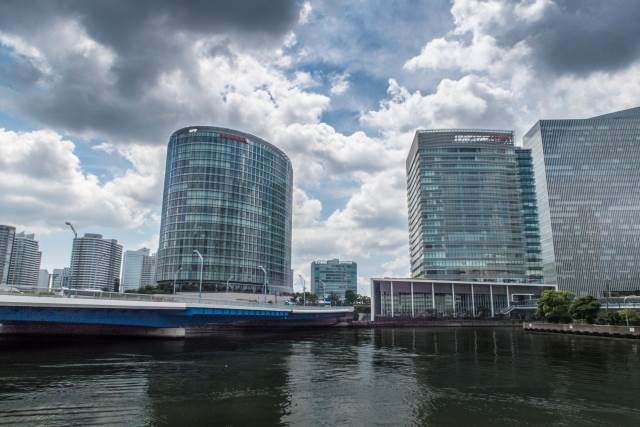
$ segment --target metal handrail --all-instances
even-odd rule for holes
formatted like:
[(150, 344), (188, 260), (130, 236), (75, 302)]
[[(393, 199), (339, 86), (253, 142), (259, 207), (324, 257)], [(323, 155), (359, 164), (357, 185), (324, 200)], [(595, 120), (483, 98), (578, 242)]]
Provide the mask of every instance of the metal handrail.
[(107, 292), (95, 290), (60, 289), (52, 290), (48, 290), (32, 288), (0, 287), (0, 294), (11, 295), (63, 298), (75, 298), (107, 300), (134, 301), (187, 303), (191, 304), (206, 305), (217, 305), (246, 306), (266, 308), (281, 308), (285, 307), (298, 310), (331, 310), (333, 307), (323, 306), (310, 306), (286, 305), (284, 300), (282, 303), (262, 303), (258, 301), (232, 300), (220, 298), (205, 298), (199, 299), (197, 295), (192, 296), (181, 295), (159, 294), (147, 294), (125, 293)]

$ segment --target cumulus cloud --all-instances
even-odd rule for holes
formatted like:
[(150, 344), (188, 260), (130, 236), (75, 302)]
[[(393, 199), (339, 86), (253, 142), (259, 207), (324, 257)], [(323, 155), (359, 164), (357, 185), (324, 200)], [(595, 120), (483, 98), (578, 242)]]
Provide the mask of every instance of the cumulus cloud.
[(366, 112), (360, 119), (363, 124), (381, 131), (390, 138), (405, 146), (409, 145), (416, 128), (486, 127), (489, 122), (493, 126), (510, 128), (513, 118), (511, 113), (512, 95), (510, 91), (495, 85), (487, 79), (474, 75), (468, 75), (458, 80), (442, 79), (434, 93), (423, 95), (420, 91), (410, 92), (393, 79), (389, 80), (388, 98), (382, 101), (378, 110)]
[[(293, 248), (296, 255), (294, 262), (296, 270), (308, 271), (308, 265), (312, 260), (339, 257), (343, 259), (365, 261), (372, 259), (388, 259), (390, 254), (399, 258), (407, 256), (407, 244), (408, 236), (406, 214), (406, 183), (403, 167), (395, 167), (374, 173), (361, 173), (355, 174), (360, 185), (343, 208), (335, 210), (326, 219), (322, 219), (321, 212), (322, 206), (320, 202), (309, 197), (304, 191), (297, 189), (294, 195), (296, 211)], [(408, 275), (407, 263), (398, 261), (384, 266), (385, 271), (398, 275)]]
[[(632, 34), (638, 30), (634, 16), (640, 13), (640, 8), (629, 2), (619, 2), (617, 12), (611, 12), (612, 4), (599, 2), (567, 2), (560, 0), (521, 0), (517, 2), (498, 0), (455, 0), (451, 8), (455, 27), (444, 36), (428, 41), (419, 54), (405, 62), (404, 68), (411, 72), (449, 70), (461, 75), (455, 79), (442, 79), (433, 94), (404, 96), (405, 101), (397, 102), (392, 99), (383, 103), (380, 111), (368, 113), (363, 119), (365, 123), (379, 126), (382, 121), (397, 117), (408, 126), (421, 120), (434, 127), (448, 127), (452, 125), (515, 128), (520, 136), (537, 120), (544, 117), (582, 117), (633, 106), (640, 90), (633, 76), (640, 72), (638, 41)], [(451, 104), (447, 104), (447, 93), (456, 98)], [(603, 88), (610, 90), (603, 105)], [(628, 79), (624, 86), (616, 87), (623, 79)], [(625, 10), (628, 16), (622, 16), (621, 10)]]
[(331, 84), (330, 93), (334, 95), (341, 95), (345, 93), (349, 88), (350, 84), (348, 79), (349, 77), (349, 73), (344, 73), (334, 76), (331, 80)]
[[(241, 51), (265, 52), (265, 58), (272, 58), (262, 69), (287, 59), (275, 52), (298, 17), (300, 5), (294, 1), (193, 1), (186, 5), (171, 1), (100, 1), (90, 2), (67, 0), (39, 2), (38, 7), (27, 6), (22, 2), (8, 1), (0, 3), (0, 43), (12, 49), (14, 62), (11, 67), (0, 67), (3, 84), (0, 88), (3, 106), (16, 114), (26, 115), (41, 125), (88, 137), (108, 138), (112, 143), (129, 142), (161, 143), (165, 141), (173, 126), (195, 119), (217, 117), (216, 105), (224, 93), (223, 89), (201, 87), (202, 57), (223, 58), (231, 65), (218, 70), (208, 70), (232, 93), (235, 85), (224, 77), (234, 73), (234, 55), (229, 45)], [(212, 94), (214, 90), (217, 96), (199, 97), (183, 101), (192, 107), (186, 111), (176, 106), (172, 98), (171, 85), (181, 83), (188, 87), (188, 94)], [(18, 63), (22, 64), (20, 73), (12, 72)], [(202, 104), (210, 107), (202, 111)], [(35, 83), (45, 83), (43, 88)]]
[[(101, 184), (96, 176), (83, 172), (79, 157), (74, 153), (75, 144), (52, 131), (46, 130), (27, 132), (16, 132), (0, 129), (0, 190), (3, 195), (3, 203), (0, 212), (0, 223), (14, 224), (40, 232), (64, 228), (64, 221), (76, 221), (88, 226), (94, 225), (99, 226), (131, 228), (139, 227), (149, 218), (150, 210), (145, 201), (147, 191), (155, 191), (155, 167), (149, 167), (149, 160), (135, 161), (136, 168), (106, 184)], [(135, 148), (130, 148), (132, 157), (136, 157)]]
[[(310, 260), (337, 257), (361, 262), (360, 276), (408, 274), (404, 160), (416, 128), (470, 127), (516, 128), (521, 135), (538, 118), (587, 116), (631, 106), (640, 98), (640, 65), (638, 61), (638, 6), (632, 2), (567, 2), (560, 0), (482, 1), (470, 0), (436, 3), (419, 10), (410, 2), (388, 6), (386, 0), (365, 8), (359, 4), (337, 5), (331, 2), (214, 1), (185, 4), (171, 1), (44, 1), (28, 8), (21, 2), (8, 0), (0, 3), (0, 50), (6, 60), (0, 62), (0, 109), (29, 123), (37, 132), (0, 131), (0, 191), (7, 195), (0, 211), (0, 220), (38, 231), (57, 230), (66, 219), (127, 229), (158, 222), (167, 138), (174, 129), (193, 124), (212, 124), (242, 129), (273, 142), (290, 156), (295, 170), (293, 268), (306, 273)], [(126, 165), (107, 178), (94, 176), (82, 165), (80, 151), (66, 135), (126, 161)], [(327, 117), (341, 115), (346, 107), (364, 129), (341, 133)], [(138, 239), (153, 246), (156, 235)], [(453, 19), (441, 19), (444, 11)]]

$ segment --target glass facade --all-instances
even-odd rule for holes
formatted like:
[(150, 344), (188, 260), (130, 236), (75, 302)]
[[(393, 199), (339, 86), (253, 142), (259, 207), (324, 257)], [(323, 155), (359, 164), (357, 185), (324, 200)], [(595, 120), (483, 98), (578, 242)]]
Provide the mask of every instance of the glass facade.
[(357, 294), (357, 263), (349, 261), (340, 261), (338, 258), (326, 261), (315, 261), (311, 263), (311, 292), (316, 294), (318, 297), (326, 299), (332, 294), (334, 294), (343, 300), (346, 291), (351, 290)]
[(159, 248), (157, 255), (156, 279), (160, 283), (172, 283), (175, 276), (179, 287), (198, 286), (201, 262), (193, 250), (197, 250), (203, 255), (203, 289), (210, 291), (226, 289), (227, 280), (235, 290), (262, 291), (264, 275), (260, 267), (265, 268), (270, 292), (291, 292), (292, 165), (287, 156), (275, 146), (254, 136), (233, 130), (214, 127), (191, 127), (176, 131), (170, 138), (167, 154)]
[(525, 309), (531, 314), (535, 312), (537, 301), (543, 291), (556, 289), (555, 285), (537, 284), (444, 281), (438, 280), (382, 278), (383, 279), (372, 279), (372, 309), (373, 317), (422, 318), (452, 317), (461, 318), (492, 317), (506, 315), (519, 308)]
[(527, 277), (527, 270), (519, 167), (511, 131), (450, 129), (417, 131), (407, 160), (410, 255), (412, 277), (454, 280), (467, 280), (493, 282), (525, 282)]
[(519, 175), (522, 221), (527, 271), (526, 272), (526, 282), (531, 283), (542, 283), (544, 278), (542, 270), (541, 247), (537, 204), (535, 186), (535, 180), (531, 150), (522, 148), (516, 148), (516, 154)]
[(609, 285), (611, 290), (632, 290), (640, 288), (640, 175), (637, 170), (640, 159), (640, 107), (589, 119), (577, 120), (541, 120), (524, 136), (524, 146), (531, 149), (536, 183), (536, 196), (539, 214), (544, 282), (557, 283), (560, 289), (569, 290), (579, 295), (601, 296)]

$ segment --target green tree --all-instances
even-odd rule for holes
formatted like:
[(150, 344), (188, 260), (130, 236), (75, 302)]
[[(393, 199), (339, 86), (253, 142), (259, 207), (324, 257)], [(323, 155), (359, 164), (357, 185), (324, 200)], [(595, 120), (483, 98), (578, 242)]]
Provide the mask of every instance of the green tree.
[(543, 292), (538, 302), (538, 314), (545, 318), (548, 321), (555, 323), (564, 322), (562, 323), (567, 323), (571, 321), (571, 316), (569, 312), (574, 296), (571, 292), (563, 291), (548, 290)]
[(350, 305), (354, 305), (357, 301), (359, 297), (354, 291), (350, 289), (345, 292), (345, 299), (344, 297), (345, 304)]
[(329, 296), (329, 300), (332, 306), (340, 305), (341, 301), (340, 297), (335, 293), (331, 293)]
[(356, 303), (360, 305), (371, 305), (371, 299), (369, 296), (361, 295), (358, 294)]
[(600, 302), (594, 297), (590, 295), (573, 300), (569, 309), (569, 313), (573, 319), (584, 320), (588, 323), (593, 323), (597, 316), (601, 306)]
[(301, 305), (302, 305), (304, 301), (308, 305), (316, 305), (318, 301), (318, 297), (314, 294), (309, 292), (305, 292), (304, 295), (300, 292), (296, 292), (295, 294), (291, 296), (291, 301)]

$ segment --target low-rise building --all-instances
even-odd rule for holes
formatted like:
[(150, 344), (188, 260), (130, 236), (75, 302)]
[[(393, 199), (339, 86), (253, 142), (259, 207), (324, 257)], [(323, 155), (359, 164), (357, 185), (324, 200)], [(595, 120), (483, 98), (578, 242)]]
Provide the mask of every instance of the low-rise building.
[(460, 318), (495, 317), (508, 314), (515, 309), (535, 311), (537, 300), (544, 290), (557, 290), (557, 286), (552, 284), (479, 282), (475, 281), (465, 282), (461, 281), (402, 278), (372, 278), (371, 283), (371, 320), (395, 318), (453, 317)]
[(350, 290), (357, 293), (357, 263), (350, 261), (341, 261), (338, 259), (332, 259), (327, 261), (315, 261), (311, 263), (311, 292), (316, 294), (320, 298), (327, 299), (334, 295), (340, 299), (344, 299), (346, 291)]

